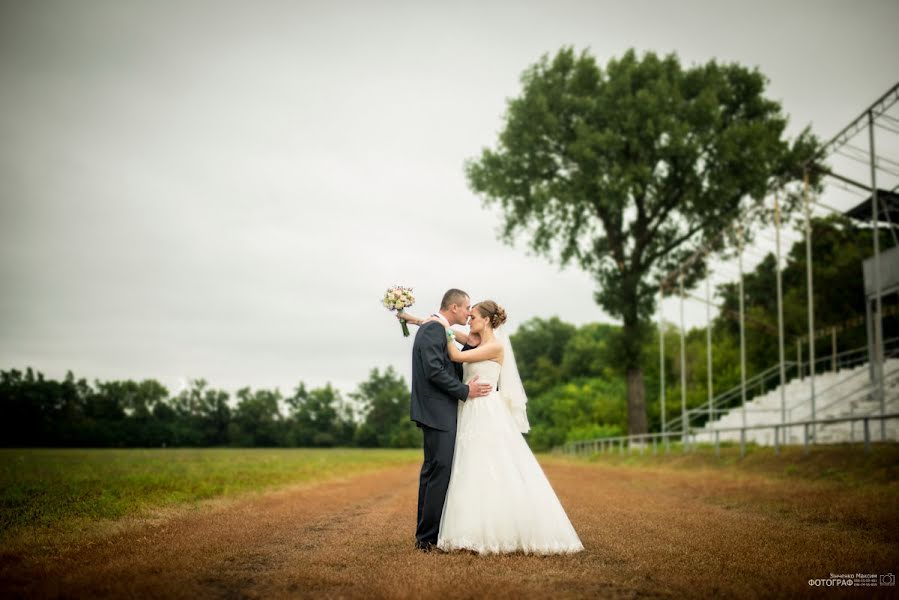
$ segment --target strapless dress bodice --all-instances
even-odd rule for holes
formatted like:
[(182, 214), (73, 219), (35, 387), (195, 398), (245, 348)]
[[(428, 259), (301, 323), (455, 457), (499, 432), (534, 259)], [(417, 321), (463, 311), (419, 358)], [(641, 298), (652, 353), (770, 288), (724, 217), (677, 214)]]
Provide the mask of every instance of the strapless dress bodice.
[(463, 383), (468, 384), (475, 376), (479, 376), (479, 383), (489, 383), (496, 387), (501, 370), (501, 366), (499, 362), (489, 360), (470, 363), (463, 363)]

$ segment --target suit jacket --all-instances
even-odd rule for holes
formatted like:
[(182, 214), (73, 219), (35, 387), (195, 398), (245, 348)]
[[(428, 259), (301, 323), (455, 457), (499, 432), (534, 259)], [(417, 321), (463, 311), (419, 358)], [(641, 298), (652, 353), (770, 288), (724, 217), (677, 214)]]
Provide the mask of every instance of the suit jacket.
[(439, 322), (430, 322), (419, 328), (413, 344), (412, 358), (411, 419), (421, 425), (444, 431), (452, 431), (456, 429), (458, 401), (468, 399), (469, 388), (461, 382), (461, 365), (457, 365), (450, 360), (448, 355), (445, 329)]

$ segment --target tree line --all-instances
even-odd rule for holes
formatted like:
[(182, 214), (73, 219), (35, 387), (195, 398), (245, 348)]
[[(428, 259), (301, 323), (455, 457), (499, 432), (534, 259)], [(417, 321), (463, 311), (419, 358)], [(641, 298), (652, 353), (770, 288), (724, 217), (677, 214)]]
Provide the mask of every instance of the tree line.
[(49, 379), (32, 369), (0, 371), (0, 404), (4, 417), (0, 423), (0, 444), (9, 447), (158, 447), (162, 446), (319, 447), (342, 446), (381, 447), (414, 447), (421, 444), (420, 436), (408, 413), (409, 387), (391, 366), (382, 372), (376, 367), (347, 399), (331, 385), (310, 389), (301, 382), (290, 396), (283, 396), (279, 390), (242, 388), (238, 391), (234, 403), (228, 392), (211, 387), (202, 379), (191, 381), (187, 388), (174, 396), (157, 380), (90, 382), (75, 377), (70, 370), (62, 381)]

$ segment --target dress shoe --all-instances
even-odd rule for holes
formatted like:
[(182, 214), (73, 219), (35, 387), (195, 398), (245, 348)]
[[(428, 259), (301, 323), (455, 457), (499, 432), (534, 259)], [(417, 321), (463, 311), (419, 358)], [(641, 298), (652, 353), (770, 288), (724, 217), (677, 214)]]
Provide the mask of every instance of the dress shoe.
[(428, 553), (435, 552), (437, 548), (436, 544), (432, 543), (426, 543), (416, 542), (414, 545), (414, 549), (424, 553)]

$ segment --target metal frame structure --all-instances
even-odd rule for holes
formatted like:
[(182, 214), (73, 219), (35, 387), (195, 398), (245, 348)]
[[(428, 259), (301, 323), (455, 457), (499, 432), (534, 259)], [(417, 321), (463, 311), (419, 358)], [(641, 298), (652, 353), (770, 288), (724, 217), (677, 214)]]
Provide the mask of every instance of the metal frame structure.
[[(870, 430), (870, 420), (883, 422), (889, 419), (899, 419), (899, 412), (875, 415), (864, 415), (799, 421), (777, 424), (767, 424), (743, 427), (723, 428), (712, 430), (715, 435), (714, 445), (716, 454), (720, 453), (721, 442), (718, 436), (721, 432), (741, 431), (740, 453), (742, 458), (746, 453), (745, 434), (746, 430), (759, 430), (770, 429), (774, 430), (775, 453), (779, 454), (782, 443), (778, 442), (781, 438), (781, 434), (785, 428), (803, 427), (804, 451), (808, 455), (813, 437), (809, 432), (820, 425), (863, 422), (865, 452), (870, 454), (872, 438)], [(658, 454), (658, 440), (664, 440), (666, 453), (670, 450), (669, 440), (672, 436), (681, 437), (683, 432), (669, 432), (667, 433), (653, 433), (595, 439), (568, 443), (561, 450), (569, 454), (602, 453), (610, 451), (617, 446), (619, 453), (631, 453), (634, 447), (639, 447), (641, 455), (651, 443), (653, 454)], [(699, 445), (694, 442), (690, 445), (694, 448)], [(694, 436), (697, 432), (691, 432), (688, 437)], [(688, 447), (689, 441), (683, 445)]]
[[(763, 203), (751, 207), (742, 212), (733, 223), (738, 267), (740, 352), (740, 386), (742, 425), (739, 429), (743, 448), (747, 429), (775, 428), (775, 447), (781, 443), (778, 437), (793, 426), (803, 426), (807, 435), (806, 443), (814, 443), (817, 425), (835, 422), (835, 419), (816, 419), (816, 367), (820, 361), (815, 355), (815, 340), (821, 336), (815, 329), (813, 289), (812, 207), (843, 213), (811, 196), (809, 181), (811, 172), (821, 174), (841, 189), (858, 189), (870, 194), (875, 286), (873, 325), (868, 328), (872, 338), (869, 343), (868, 359), (872, 366), (870, 393), (879, 400), (880, 416), (863, 416), (867, 437), (869, 419), (880, 420), (880, 439), (886, 439), (886, 418), (898, 418), (899, 414), (887, 415), (884, 383), (883, 294), (880, 277), (879, 213), (883, 208), (878, 197), (877, 171), (899, 176), (899, 162), (876, 155), (875, 130), (879, 128), (899, 135), (899, 120), (886, 113), (899, 99), (898, 82), (820, 148), (818, 153), (803, 165), (802, 195), (803, 235), (806, 253), (808, 335), (797, 339), (797, 373), (803, 378), (805, 363), (809, 369), (808, 375), (810, 419), (794, 423), (788, 422), (785, 390), (788, 363), (785, 358), (782, 269), (782, 217), (779, 191), (773, 193), (774, 244), (776, 253), (779, 374), (781, 394), (780, 423), (776, 425), (746, 426), (747, 390), (744, 289), (743, 284), (744, 268), (743, 259), (748, 250), (744, 245), (743, 223), (758, 210), (769, 210)], [(706, 273), (706, 294), (704, 299), (689, 295), (684, 289), (684, 274), (698, 259), (707, 257), (709, 249), (702, 248), (662, 279), (659, 290), (660, 412), (662, 432), (576, 442), (565, 447), (578, 449), (614, 440), (630, 443), (651, 440), (663, 440), (667, 450), (672, 437), (681, 439), (685, 453), (696, 433), (690, 426), (690, 415), (707, 412), (710, 423), (716, 413), (712, 371), (710, 274)], [(688, 297), (706, 304), (707, 335), (706, 345), (708, 409), (687, 409), (684, 303)], [(665, 323), (662, 304), (666, 293), (676, 288), (680, 300), (679, 308), (681, 409), (680, 418), (666, 420), (665, 337)], [(849, 142), (867, 128), (868, 134), (867, 164), (870, 170), (870, 186), (847, 175), (835, 172), (822, 163), (827, 157), (851, 151), (856, 154), (847, 157), (858, 161), (865, 151)], [(837, 369), (836, 328), (827, 331), (832, 340), (832, 356), (823, 358), (831, 361), (832, 368)], [(802, 345), (808, 341), (808, 361), (803, 362)], [(670, 428), (679, 421), (678, 430)]]

